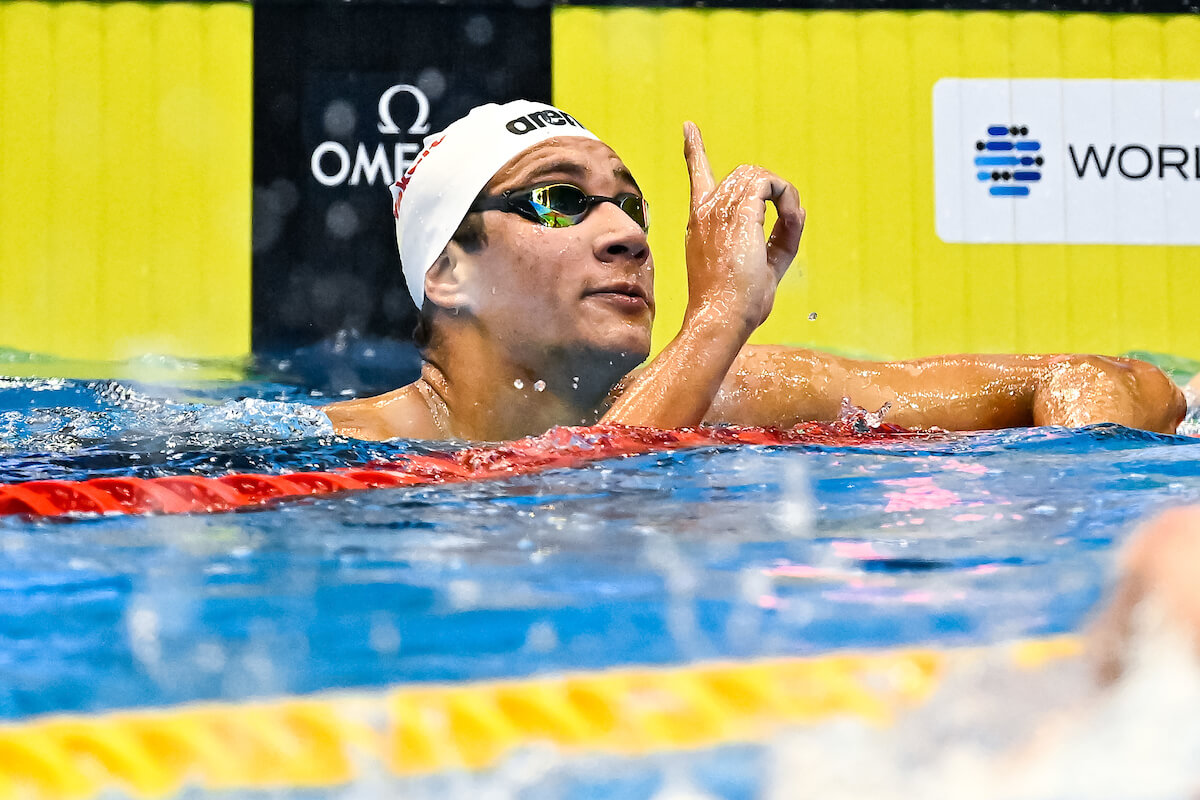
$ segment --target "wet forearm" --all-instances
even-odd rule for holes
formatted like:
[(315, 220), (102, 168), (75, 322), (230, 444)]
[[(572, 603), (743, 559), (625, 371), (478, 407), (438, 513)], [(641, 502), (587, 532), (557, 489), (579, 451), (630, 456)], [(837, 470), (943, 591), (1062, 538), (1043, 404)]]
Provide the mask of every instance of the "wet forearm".
[(1033, 423), (1033, 403), (1040, 367), (1034, 359), (1018, 356), (981, 357), (970, 355), (951, 355), (888, 363), (873, 366), (848, 368), (847, 393), (856, 403), (873, 409), (884, 402), (892, 404), (887, 420), (896, 424), (921, 428), (938, 427), (950, 430), (974, 430), (1026, 426)]
[(731, 330), (729, 324), (715, 314), (701, 313), (690, 316), (677, 336), (621, 393), (601, 421), (608, 423), (672, 428), (697, 425), (703, 420), (745, 339), (746, 332)]
[(709, 421), (769, 425), (791, 424), (808, 419), (828, 419), (836, 415), (842, 396), (872, 411), (890, 403), (888, 421), (909, 427), (969, 430), (1038, 425), (1080, 425), (1107, 421), (1156, 431), (1172, 431), (1184, 412), (1180, 394), (1160, 370), (1142, 362), (1093, 356), (965, 355), (936, 356), (904, 361), (881, 362), (846, 359), (811, 350), (762, 346), (744, 348), (712, 408)]
[(873, 412), (888, 404), (887, 421), (911, 427), (943, 427), (949, 429), (971, 429), (1030, 424), (1033, 388), (1032, 373), (1023, 376), (1018, 364), (992, 365), (985, 369), (961, 356), (938, 357), (902, 362), (878, 362), (847, 359), (812, 350), (774, 346), (749, 346), (741, 352), (709, 414), (708, 421), (756, 425), (788, 425), (807, 420), (835, 419), (844, 398)]
[(1140, 361), (1085, 355), (1024, 356), (1020, 355), (961, 355), (936, 357), (848, 370), (849, 395), (854, 397), (853, 384), (862, 383), (862, 396), (875, 401), (888, 400), (894, 405), (888, 421), (915, 427), (939, 426), (953, 431), (1038, 425), (1080, 426), (1104, 421), (1161, 432), (1173, 432), (1183, 413), (1182, 395), (1159, 369)]

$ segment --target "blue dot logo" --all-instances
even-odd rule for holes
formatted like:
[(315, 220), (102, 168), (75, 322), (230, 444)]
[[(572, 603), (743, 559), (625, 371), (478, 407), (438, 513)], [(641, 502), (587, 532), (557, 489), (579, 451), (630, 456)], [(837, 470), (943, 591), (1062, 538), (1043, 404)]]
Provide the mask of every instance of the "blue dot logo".
[(974, 164), (977, 170), (977, 180), (987, 185), (989, 194), (994, 197), (1027, 197), (1030, 193), (1031, 185), (1041, 179), (1044, 159), (1040, 153), (1040, 141), (1030, 138), (1028, 126), (993, 124), (987, 127), (987, 136), (975, 142)]

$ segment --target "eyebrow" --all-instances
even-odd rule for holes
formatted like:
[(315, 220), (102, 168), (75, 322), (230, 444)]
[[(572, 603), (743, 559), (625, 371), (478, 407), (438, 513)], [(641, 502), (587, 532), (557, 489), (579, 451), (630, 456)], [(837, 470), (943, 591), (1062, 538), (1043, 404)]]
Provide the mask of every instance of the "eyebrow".
[[(522, 179), (518, 185), (528, 184), (546, 176), (557, 174), (565, 175), (581, 180), (587, 177), (588, 171), (585, 167), (577, 162), (564, 160), (545, 163), (535, 168)], [(615, 177), (632, 185), (638, 194), (642, 193), (640, 187), (629, 170), (622, 167), (612, 171)]]
[(629, 170), (625, 168), (619, 168), (614, 171), (614, 175), (618, 178), (626, 181), (631, 184), (639, 195), (643, 194), (639, 185)]
[(569, 161), (550, 161), (535, 168), (523, 178), (522, 183), (527, 183), (552, 174), (562, 174), (581, 179), (587, 176), (587, 171), (580, 163)]

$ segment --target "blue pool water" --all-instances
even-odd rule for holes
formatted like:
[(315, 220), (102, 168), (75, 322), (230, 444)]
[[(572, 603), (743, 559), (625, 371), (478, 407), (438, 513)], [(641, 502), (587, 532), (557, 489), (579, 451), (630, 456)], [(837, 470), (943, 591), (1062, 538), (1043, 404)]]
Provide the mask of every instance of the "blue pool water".
[[(1111, 584), (1115, 553), (1138, 519), (1167, 506), (1200, 501), (1200, 440), (1098, 425), (1084, 430), (1040, 429), (958, 435), (859, 446), (709, 447), (605, 461), (505, 480), (369, 491), (286, 502), (267, 509), (224, 514), (36, 520), (0, 517), (0, 717), (17, 720), (48, 712), (76, 712), (390, 685), (710, 659), (822, 653), (837, 649), (917, 644), (973, 644), (1078, 630)], [(183, 388), (129, 382), (9, 379), (0, 388), (0, 480), (322, 469), (391, 458), (428, 448), (414, 442), (364, 443), (334, 437), (315, 406), (329, 399), (274, 382), (198, 384)], [(752, 758), (732, 749), (725, 759)]]

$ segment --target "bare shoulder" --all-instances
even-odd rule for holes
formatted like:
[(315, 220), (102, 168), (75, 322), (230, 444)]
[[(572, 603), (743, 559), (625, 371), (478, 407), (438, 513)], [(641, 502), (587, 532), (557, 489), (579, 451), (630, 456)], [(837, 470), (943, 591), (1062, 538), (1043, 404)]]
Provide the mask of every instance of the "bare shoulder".
[(330, 418), (336, 434), (349, 437), (376, 441), (401, 437), (407, 438), (436, 439), (443, 438), (425, 400), (415, 383), (381, 395), (338, 402), (325, 406), (322, 411)]

